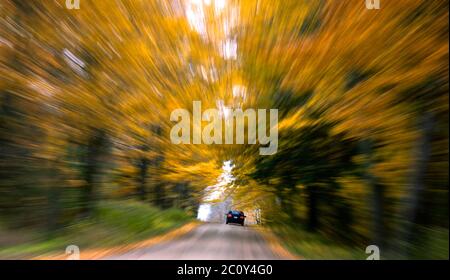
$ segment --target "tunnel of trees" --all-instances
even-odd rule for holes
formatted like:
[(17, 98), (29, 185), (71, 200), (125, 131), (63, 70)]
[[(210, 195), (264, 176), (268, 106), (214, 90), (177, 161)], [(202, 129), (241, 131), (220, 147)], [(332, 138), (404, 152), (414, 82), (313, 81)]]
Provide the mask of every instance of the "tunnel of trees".
[[(412, 248), (422, 248), (430, 230), (442, 230), (448, 234), (448, 5), (445, 1), (385, 1), (382, 12), (367, 11), (361, 1), (249, 1), (231, 2), (225, 7), (195, 3), (191, 1), (139, 0), (109, 1), (81, 1), (81, 10), (67, 10), (63, 1), (28, 1), (4, 0), (0, 13), (0, 222), (9, 228), (38, 227), (50, 232), (91, 215), (98, 201), (133, 199), (164, 209), (179, 208), (195, 216), (206, 187), (216, 183), (224, 161), (232, 160), (235, 180), (225, 191), (240, 205), (261, 208), (263, 225), (276, 227), (280, 225), (321, 234), (343, 243), (358, 246), (375, 244), (407, 256)], [(193, 100), (201, 100), (203, 107), (274, 108), (279, 110), (279, 149), (274, 156), (260, 156), (255, 145), (175, 145), (170, 142), (170, 111), (179, 108), (191, 108)]]

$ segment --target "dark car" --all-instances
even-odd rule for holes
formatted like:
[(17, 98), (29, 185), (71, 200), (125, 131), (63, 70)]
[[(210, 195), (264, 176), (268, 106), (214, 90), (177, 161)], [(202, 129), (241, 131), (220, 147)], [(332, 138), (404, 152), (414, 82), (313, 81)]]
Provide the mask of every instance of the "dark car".
[(245, 219), (246, 217), (242, 211), (241, 211), (232, 210), (227, 213), (226, 222), (226, 224), (233, 223), (239, 224), (243, 226), (244, 226)]

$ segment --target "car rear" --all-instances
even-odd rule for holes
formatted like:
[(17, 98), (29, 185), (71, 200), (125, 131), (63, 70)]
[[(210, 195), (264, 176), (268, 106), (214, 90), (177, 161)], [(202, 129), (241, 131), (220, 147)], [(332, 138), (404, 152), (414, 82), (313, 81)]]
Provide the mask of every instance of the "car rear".
[(227, 215), (226, 224), (233, 223), (237, 224), (241, 224), (243, 227), (245, 220), (245, 216), (243, 212), (241, 211), (229, 211)]

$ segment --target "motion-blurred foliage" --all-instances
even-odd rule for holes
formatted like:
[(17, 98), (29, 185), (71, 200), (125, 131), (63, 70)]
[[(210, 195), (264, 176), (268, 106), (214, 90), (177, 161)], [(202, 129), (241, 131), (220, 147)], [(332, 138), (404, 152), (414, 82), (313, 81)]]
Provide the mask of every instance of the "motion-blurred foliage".
[[(298, 239), (291, 236), (292, 229), (308, 230), (342, 243), (362, 248), (373, 243), (399, 257), (448, 258), (448, 2), (437, 0), (407, 0), (383, 1), (381, 10), (367, 10), (363, 0), (300, 1), (244, 0), (127, 0), (107, 1), (81, 0), (81, 10), (67, 10), (64, 0), (35, 1), (1, 0), (0, 9), (0, 222), (9, 228), (44, 227), (51, 232), (92, 214), (98, 200), (134, 198), (161, 208), (177, 207), (195, 214), (206, 187), (215, 183), (220, 174), (223, 161), (232, 160), (235, 182), (226, 189), (238, 207), (245, 209), (261, 208), (263, 221), (274, 228), (287, 227), (285, 238)], [(244, 145), (211, 146), (201, 145), (174, 145), (170, 143), (170, 112), (177, 108), (192, 108), (192, 100), (201, 100), (203, 108), (279, 108), (279, 149), (277, 155), (260, 157), (256, 146)]]

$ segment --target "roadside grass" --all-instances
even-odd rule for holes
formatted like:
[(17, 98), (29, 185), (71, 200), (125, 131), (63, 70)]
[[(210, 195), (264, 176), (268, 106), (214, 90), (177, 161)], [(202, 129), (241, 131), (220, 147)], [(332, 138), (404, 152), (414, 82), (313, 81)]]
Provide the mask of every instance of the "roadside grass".
[(439, 227), (420, 227), (416, 229), (420, 237), (415, 240), (411, 250), (411, 258), (418, 260), (428, 259), (437, 260), (449, 260), (449, 230), (445, 228)]
[[(90, 218), (77, 221), (52, 234), (51, 239), (44, 233), (37, 230), (31, 231), (4, 232), (8, 235), (19, 235), (24, 236), (21, 244), (0, 248), (0, 259), (10, 259), (33, 258), (44, 254), (55, 253), (64, 254), (66, 247), (70, 245), (75, 245), (79, 247), (81, 251), (85, 249), (105, 248), (120, 245), (124, 245), (142, 240), (159, 235), (181, 226), (194, 219), (188, 215), (184, 211), (177, 209), (173, 209), (161, 210), (151, 206), (142, 203), (131, 201), (103, 201), (98, 204), (95, 213)], [(0, 229), (0, 234), (5, 230)]]
[(287, 250), (303, 259), (310, 260), (364, 260), (368, 257), (365, 253), (365, 248), (354, 248), (344, 244), (336, 243), (336, 241), (327, 239), (318, 233), (313, 233), (306, 230), (285, 225), (272, 225), (272, 230), (277, 236)]
[[(352, 246), (329, 239), (318, 233), (313, 233), (303, 229), (294, 227), (287, 225), (274, 225), (270, 228), (278, 237), (284, 247), (292, 253), (308, 260), (365, 260), (369, 255), (365, 253), (366, 246), (359, 247)], [(445, 260), (449, 258), (449, 233), (448, 229), (436, 227), (432, 228), (421, 227), (418, 230), (420, 234), (420, 239), (409, 245), (410, 253), (408, 257), (403, 256), (394, 250), (380, 252), (380, 259), (400, 259), (439, 260)], [(399, 241), (397, 246), (402, 246)]]

